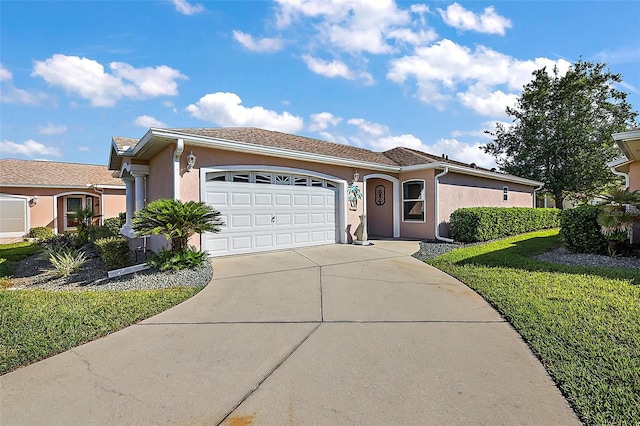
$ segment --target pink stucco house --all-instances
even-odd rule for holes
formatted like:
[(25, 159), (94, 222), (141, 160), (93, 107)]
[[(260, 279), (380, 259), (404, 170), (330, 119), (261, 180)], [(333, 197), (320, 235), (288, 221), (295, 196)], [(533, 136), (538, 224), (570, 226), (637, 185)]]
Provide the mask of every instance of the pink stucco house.
[[(625, 177), (627, 187), (631, 190), (640, 190), (640, 129), (636, 129), (631, 131), (613, 134), (613, 138), (622, 151), (625, 156), (608, 164), (611, 169), (614, 173)], [(640, 230), (637, 226), (632, 235), (632, 243), (636, 244), (640, 242)]]
[[(133, 236), (129, 223), (135, 211), (143, 208), (147, 202), (162, 198), (205, 201), (221, 212), (226, 224), (219, 234), (206, 234), (191, 243), (217, 256), (332, 243), (349, 243), (360, 221), (360, 215), (365, 215), (369, 236), (447, 240), (450, 213), (461, 207), (471, 206), (532, 207), (540, 182), (504, 174), (403, 147), (380, 152), (283, 133), (254, 128), (210, 128), (170, 129), (152, 128), (140, 139), (113, 137), (109, 168), (119, 173), (127, 188), (127, 223), (123, 229), (124, 235)], [(352, 183), (360, 189), (363, 197), (353, 204), (349, 200)], [(153, 250), (165, 243), (162, 239), (152, 238), (149, 244)]]
[(20, 241), (32, 227), (44, 226), (52, 228), (55, 233), (74, 230), (77, 225), (67, 220), (66, 213), (76, 208), (91, 206), (97, 214), (101, 215), (100, 222), (105, 218), (114, 217), (125, 210), (125, 186), (121, 179), (113, 176), (113, 172), (104, 166), (86, 164), (8, 159), (0, 159), (0, 242)]

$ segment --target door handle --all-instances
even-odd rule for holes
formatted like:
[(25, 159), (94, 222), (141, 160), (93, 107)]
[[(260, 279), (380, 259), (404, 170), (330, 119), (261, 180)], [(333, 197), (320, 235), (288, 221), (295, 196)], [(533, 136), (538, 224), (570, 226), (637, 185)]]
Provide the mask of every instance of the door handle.
[(275, 223), (275, 216), (272, 216), (271, 221), (271, 223)]

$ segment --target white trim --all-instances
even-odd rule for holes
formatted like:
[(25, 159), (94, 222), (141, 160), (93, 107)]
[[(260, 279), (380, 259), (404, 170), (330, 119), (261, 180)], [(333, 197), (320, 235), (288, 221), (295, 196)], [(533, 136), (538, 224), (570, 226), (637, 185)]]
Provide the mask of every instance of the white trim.
[[(90, 196), (94, 197), (98, 194), (101, 208), (102, 210), (103, 203), (103, 199), (102, 194), (98, 193), (94, 192), (86, 192), (68, 191), (70, 192), (59, 193), (53, 195), (53, 214), (54, 234), (59, 233), (58, 225), (57, 208), (58, 197), (66, 197), (70, 195), (79, 195)], [(63, 203), (63, 213), (64, 217), (63, 222), (63, 232), (67, 230), (66, 225), (66, 203)], [(87, 202), (85, 197), (83, 205)], [(76, 229), (74, 228), (68, 228), (71, 229)]]
[(399, 179), (395, 178), (395, 177), (383, 174), (368, 174), (363, 177), (363, 191), (364, 197), (363, 204), (364, 214), (367, 215), (367, 204), (366, 200), (367, 188), (367, 179), (383, 179), (392, 182), (393, 188), (393, 238), (400, 238), (400, 225), (401, 205), (400, 188)]
[(12, 194), (0, 193), (0, 197), (13, 198), (19, 199), (25, 201), (25, 232), (14, 232), (0, 233), (0, 238), (20, 238), (26, 236), (31, 228), (30, 223), (30, 219), (29, 200), (34, 196), (28, 196), (18, 195)]
[(75, 189), (85, 189), (89, 186), (95, 186), (100, 188), (111, 189), (124, 189), (124, 186), (111, 185), (89, 184), (75, 186), (61, 185), (46, 185), (24, 184), (8, 184), (2, 183), (1, 185), (2, 187), (23, 188), (43, 188), (66, 189), (70, 190)]
[(435, 231), (434, 235), (437, 240), (443, 241), (451, 243), (455, 241), (453, 239), (440, 236), (439, 223), (439, 179), (449, 173), (449, 168), (445, 166), (445, 169), (440, 173), (435, 175), (434, 180), (434, 215)]
[(173, 155), (173, 176), (174, 196), (173, 194), (175, 200), (180, 200), (180, 182), (181, 178), (180, 171), (180, 157), (184, 150), (184, 139), (176, 139), (176, 148)]
[[(401, 202), (402, 204), (402, 215), (401, 219), (403, 223), (426, 223), (426, 219), (427, 213), (426, 209), (427, 205), (426, 194), (426, 181), (423, 179), (419, 179), (411, 178), (401, 182), (402, 188), (401, 194), (402, 198)], [(404, 184), (410, 182), (422, 182), (423, 187), (421, 193), (422, 198), (423, 206), (422, 205), (423, 220), (406, 220), (405, 217), (404, 205), (405, 201), (404, 196)], [(407, 201), (415, 201), (411, 199)]]
[[(346, 235), (347, 217), (347, 181), (338, 177), (309, 170), (277, 166), (261, 165), (222, 165), (216, 166), (200, 167), (200, 200), (204, 201), (206, 182), (206, 174), (212, 172), (223, 172), (239, 170), (253, 172), (257, 171), (264, 172), (271, 172), (303, 175), (315, 177), (331, 181), (337, 184), (336, 193), (337, 191), (337, 198), (336, 203), (338, 203), (339, 209), (338, 221), (337, 225), (339, 229), (338, 240), (337, 242), (345, 244), (347, 241)], [(203, 237), (201, 234), (201, 246), (204, 245)]]
[(511, 175), (507, 175), (496, 172), (487, 171), (449, 164), (447, 163), (440, 162), (436, 163), (422, 164), (404, 167), (401, 168), (401, 172), (419, 171), (433, 169), (447, 169), (451, 172), (481, 177), (494, 180), (503, 181), (520, 184), (527, 186), (540, 186), (543, 182), (534, 181), (532, 180)]
[(631, 131), (621, 132), (612, 134), (613, 139), (616, 141), (625, 141), (629, 140), (640, 139), (640, 130), (633, 130)]

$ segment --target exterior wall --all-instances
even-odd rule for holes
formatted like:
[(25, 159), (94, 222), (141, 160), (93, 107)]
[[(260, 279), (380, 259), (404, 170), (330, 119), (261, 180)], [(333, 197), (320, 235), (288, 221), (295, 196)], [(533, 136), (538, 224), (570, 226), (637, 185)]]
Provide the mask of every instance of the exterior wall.
[(168, 146), (149, 161), (149, 174), (147, 178), (147, 194), (146, 192), (147, 203), (157, 199), (168, 198), (173, 198), (173, 153), (175, 150), (175, 146)]
[[(347, 181), (349, 184), (353, 179), (354, 172), (358, 171), (361, 177), (369, 173), (379, 173), (366, 169), (358, 169), (342, 166), (287, 159), (279, 157), (273, 157), (200, 147), (185, 146), (180, 165), (181, 172), (180, 187), (180, 196), (183, 201), (193, 200), (200, 201), (200, 169), (213, 167), (246, 165), (253, 169), (262, 166), (271, 166), (296, 169), (323, 174)], [(345, 230), (352, 237), (360, 221), (359, 216), (363, 214), (365, 200), (358, 200), (357, 210), (348, 210), (347, 217), (347, 226)], [(186, 157), (191, 151), (197, 158), (196, 164), (192, 172), (186, 172)], [(166, 173), (163, 180), (167, 186), (172, 179), (171, 173)], [(198, 235), (190, 238), (190, 244), (198, 246), (199, 240)], [(154, 167), (150, 172), (150, 181), (156, 178), (154, 172), (161, 169)], [(149, 201), (159, 198), (154, 193), (148, 192)], [(363, 190), (362, 178), (357, 185)], [(169, 159), (170, 160), (174, 148), (171, 148)], [(162, 156), (166, 150), (161, 152)]]
[[(90, 195), (94, 197), (94, 208), (100, 213), (100, 194), (89, 190), (66, 188), (13, 187), (0, 187), (0, 193), (4, 194), (25, 196), (32, 200), (35, 196), (39, 197), (37, 203), (29, 202), (28, 207), (29, 211), (27, 228), (44, 227), (57, 228), (59, 233), (64, 231), (64, 197), (76, 195), (83, 196)], [(124, 190), (109, 189), (104, 191), (104, 195), (102, 199), (102, 203), (104, 207), (104, 218), (113, 217), (125, 209), (125, 197)], [(54, 199), (57, 195), (57, 204), (54, 208)]]
[[(386, 180), (377, 178), (367, 179), (367, 192), (365, 196), (366, 200), (367, 228), (369, 235), (384, 237), (393, 237), (393, 205), (394, 201), (393, 194), (393, 182)], [(378, 186), (384, 187), (384, 204), (379, 206), (376, 202), (376, 198), (375, 193)]]
[(629, 172), (630, 184), (629, 189), (633, 191), (634, 190), (640, 190), (640, 161), (636, 161), (631, 163)]
[[(434, 184), (434, 178), (436, 171), (432, 169), (401, 173), (399, 178), (400, 182), (400, 222), (400, 233), (402, 237), (424, 239), (434, 239), (435, 213)], [(424, 208), (425, 212), (425, 222), (405, 221), (403, 209), (403, 183), (412, 180), (423, 180), (425, 184), (424, 196), (425, 200)]]
[(103, 219), (117, 217), (120, 213), (125, 212), (126, 208), (126, 199), (124, 195), (124, 191), (121, 190), (105, 189), (103, 195), (102, 201), (103, 205)]
[[(507, 182), (454, 173), (451, 172), (440, 178), (439, 202), (440, 236), (447, 236), (449, 231), (449, 219), (452, 212), (463, 207), (533, 207), (533, 187)], [(508, 187), (508, 201), (503, 201), (503, 186)]]

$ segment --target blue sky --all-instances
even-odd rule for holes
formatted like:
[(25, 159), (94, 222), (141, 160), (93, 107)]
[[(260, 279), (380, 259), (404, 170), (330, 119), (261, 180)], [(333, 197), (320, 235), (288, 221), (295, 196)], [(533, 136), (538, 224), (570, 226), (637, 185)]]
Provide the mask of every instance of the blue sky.
[(0, 5), (0, 84), (1, 90), (0, 157), (106, 164), (112, 136), (141, 137), (149, 127), (194, 127), (255, 126), (383, 151), (401, 145), (485, 166), (494, 164), (478, 147), (489, 141), (482, 132), (507, 119), (503, 109), (514, 102), (535, 69), (558, 66), (560, 72), (579, 59), (607, 62), (612, 72), (624, 75), (620, 86), (637, 112), (640, 105), (640, 1), (558, 1), (432, 2), (324, 0), (226, 1), (147, 0), (143, 1), (3, 1)]

